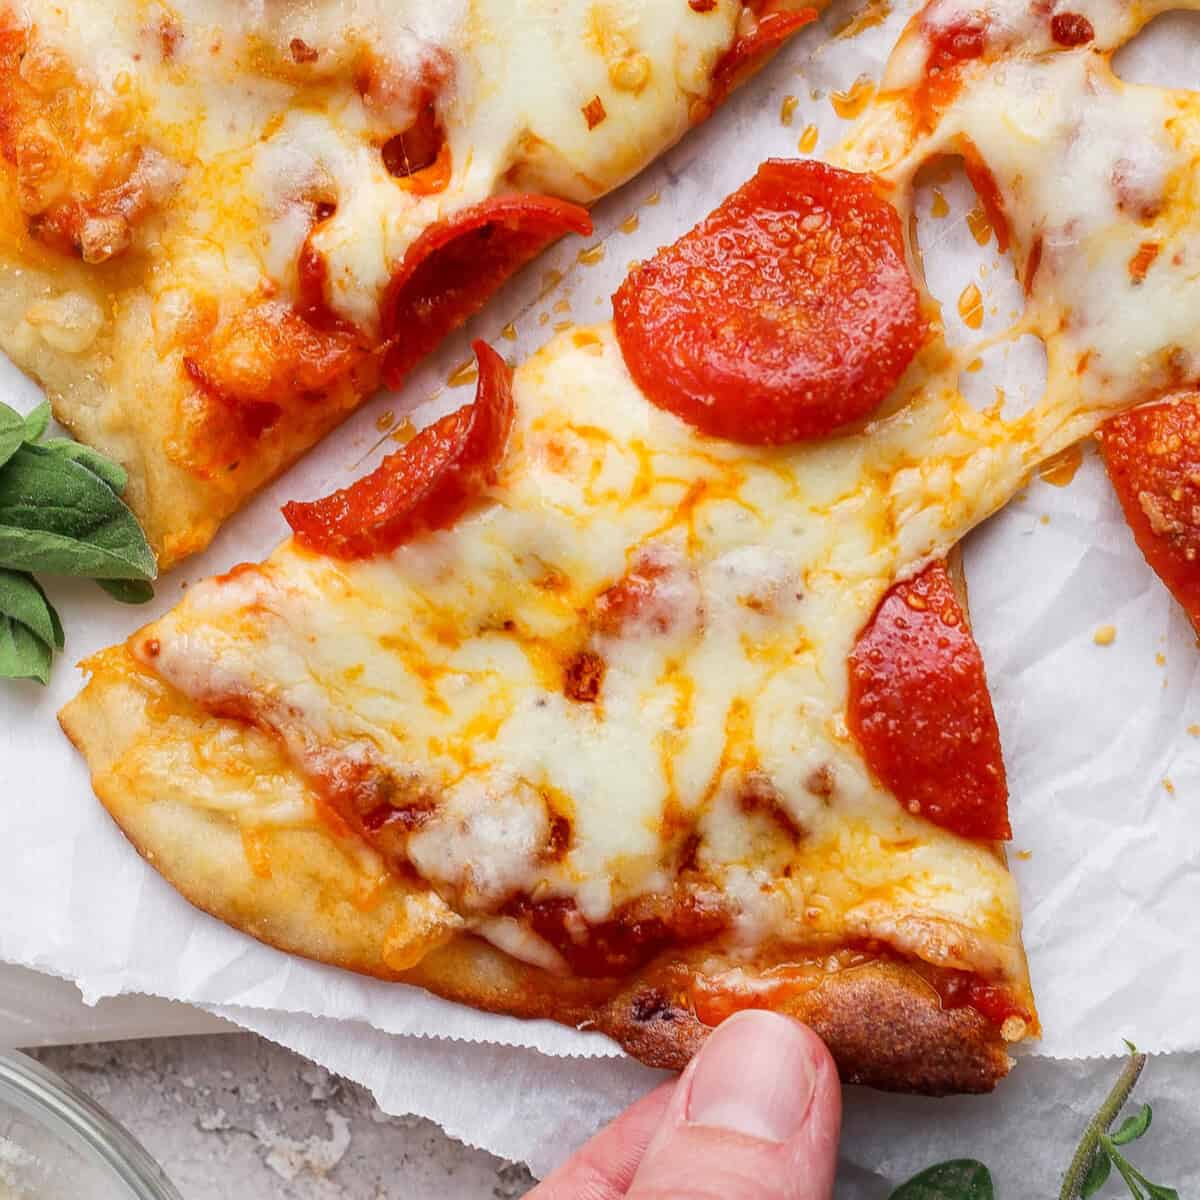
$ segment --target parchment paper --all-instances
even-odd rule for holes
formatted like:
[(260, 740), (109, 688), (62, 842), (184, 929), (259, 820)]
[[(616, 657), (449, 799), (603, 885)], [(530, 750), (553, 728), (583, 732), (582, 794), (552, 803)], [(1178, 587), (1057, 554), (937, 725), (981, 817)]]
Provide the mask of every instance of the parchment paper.
[[(229, 1017), (369, 1086), (385, 1112), (426, 1115), (459, 1139), (529, 1165), (540, 1178), (560, 1164), (579, 1141), (666, 1077), (628, 1059), (592, 1061), (546, 1057), (534, 1051), (423, 1039), (391, 1038), (363, 1026), (231, 1010)], [(939, 1100), (889, 1095), (851, 1086), (843, 1091), (844, 1119), (836, 1193), (838, 1200), (885, 1200), (892, 1188), (934, 1162), (973, 1156), (989, 1165), (1002, 1200), (1055, 1197), (1081, 1132), (1118, 1075), (1118, 1059), (1061, 1060), (1027, 1057), (993, 1095)], [(1200, 1162), (1195, 1147), (1197, 1082), (1200, 1078), (1200, 1054), (1174, 1054), (1153, 1058), (1135, 1095), (1154, 1106), (1153, 1132), (1130, 1153), (1151, 1178), (1190, 1197), (1200, 1190)]]
[[(277, 507), (286, 498), (314, 496), (353, 477), (378, 455), (380, 414), (419, 408), (418, 422), (463, 402), (469, 393), (438, 390), (475, 335), (492, 338), (518, 312), (516, 354), (525, 355), (560, 321), (588, 322), (609, 316), (608, 296), (631, 262), (690, 226), (771, 156), (793, 156), (808, 124), (819, 130), (818, 150), (831, 148), (846, 129), (828, 94), (874, 75), (912, 8), (910, 3), (849, 39), (832, 36), (851, 14), (839, 6), (699, 132), (596, 212), (603, 259), (580, 263), (577, 239), (525, 273), (414, 379), (401, 397), (376, 400), (227, 527), (210, 551), (161, 582), (155, 604), (136, 612), (112, 604), (91, 584), (51, 583), (70, 641), (49, 690), (20, 683), (0, 690), (0, 958), (76, 980), (88, 1000), (137, 991), (214, 1007), (376, 1086), (391, 1108), (458, 1088), (454, 1133), (500, 1151), (519, 1124), (530, 1157), (566, 1148), (648, 1077), (603, 1038), (542, 1023), (483, 1016), (404, 987), (364, 980), (268, 950), (191, 909), (132, 852), (91, 796), (83, 766), (58, 732), (53, 714), (80, 684), (70, 662), (120, 638), (177, 600), (186, 582), (265, 554), (285, 532)], [(1125, 1036), (1153, 1050), (1200, 1050), (1200, 975), (1191, 951), (1200, 904), (1200, 738), (1200, 654), (1186, 620), (1142, 562), (1090, 455), (1068, 488), (1037, 482), (969, 541), (968, 564), (973, 617), (992, 681), (1010, 776), (1017, 873), (1026, 911), (1026, 938), (1047, 1036), (1035, 1052), (1056, 1058), (1114, 1054)], [(921, 197), (927, 215), (936, 186), (952, 205), (950, 217), (922, 220), (922, 244), (933, 288), (952, 314), (961, 283), (976, 278), (988, 299), (985, 330), (1015, 303), (1011, 275), (991, 242), (981, 249), (961, 219), (972, 200), (960, 178), (934, 170)], [(1033, 392), (1037, 346), (989, 357), (971, 385), (987, 403), (995, 385), (1017, 406)], [(1141, 69), (1189, 71), (1200, 36), (1187, 24), (1138, 49)], [(24, 408), (36, 402), (37, 391), (10, 371), (0, 375), (0, 394)], [(523, 1061), (540, 1065), (537, 1087), (519, 1086)], [(609, 1062), (552, 1062), (545, 1054), (614, 1059)], [(1094, 631), (1112, 624), (1116, 641), (1099, 646)], [(788, 95), (798, 99), (789, 125), (779, 115)], [(936, 1109), (940, 1122), (959, 1109), (951, 1103)], [(542, 1051), (528, 1057), (498, 1047)]]

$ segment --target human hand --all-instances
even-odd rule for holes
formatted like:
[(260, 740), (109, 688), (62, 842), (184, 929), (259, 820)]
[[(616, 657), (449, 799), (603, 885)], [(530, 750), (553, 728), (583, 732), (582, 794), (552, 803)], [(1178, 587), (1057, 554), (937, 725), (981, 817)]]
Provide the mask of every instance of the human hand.
[(826, 1200), (832, 1197), (841, 1117), (841, 1094), (836, 1068), (822, 1041), (797, 1021), (769, 1012), (745, 1011), (720, 1024), (678, 1080), (663, 1085), (632, 1106), (529, 1195), (528, 1200)]

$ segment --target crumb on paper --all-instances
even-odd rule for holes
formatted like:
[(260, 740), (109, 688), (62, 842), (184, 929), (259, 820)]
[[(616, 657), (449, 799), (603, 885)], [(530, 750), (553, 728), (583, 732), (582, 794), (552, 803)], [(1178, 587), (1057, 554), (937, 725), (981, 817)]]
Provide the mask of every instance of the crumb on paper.
[(1161, 652), (1157, 652), (1155, 656), (1155, 661), (1158, 666), (1163, 667), (1166, 665), (1166, 656)]
[(1173, 782), (1168, 778), (1164, 777), (1162, 784), (1164, 788), (1169, 794), (1174, 795), (1176, 790)]
[(301, 1141), (286, 1136), (270, 1128), (260, 1116), (255, 1123), (254, 1136), (267, 1151), (265, 1158), (266, 1165), (284, 1181), (291, 1182), (304, 1172), (320, 1177), (325, 1176), (339, 1164), (349, 1148), (351, 1140), (349, 1122), (345, 1116), (335, 1111), (328, 1111), (324, 1114), (332, 1132), (328, 1140), (313, 1135)]
[(1116, 639), (1117, 631), (1115, 625), (1105, 625), (1097, 628), (1094, 633), (1093, 640), (1096, 645), (1103, 646), (1107, 646), (1113, 644)]
[(1029, 861), (1032, 857), (1033, 851), (1025, 848), (1016, 852), (1016, 857), (1023, 861)]
[(1193, 737), (1200, 737), (1200, 724), (1188, 724), (1186, 732)]
[(203, 1114), (197, 1117), (197, 1127), (204, 1132), (220, 1132), (232, 1130), (233, 1126), (228, 1117), (226, 1110), (222, 1107), (218, 1107), (214, 1112)]

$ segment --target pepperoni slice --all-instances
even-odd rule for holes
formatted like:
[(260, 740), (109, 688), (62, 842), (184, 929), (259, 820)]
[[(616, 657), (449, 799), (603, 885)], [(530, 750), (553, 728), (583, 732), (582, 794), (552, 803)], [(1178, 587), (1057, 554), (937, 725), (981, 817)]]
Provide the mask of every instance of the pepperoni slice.
[(740, 36), (717, 62), (713, 76), (712, 105), (719, 105), (751, 75), (760, 68), (795, 33), (815, 20), (818, 14), (816, 9), (810, 7), (792, 11), (776, 11), (760, 15), (751, 31)]
[(1006, 840), (1011, 837), (1007, 808), (1007, 785), (998, 732), (980, 652), (970, 632), (944, 563), (936, 561), (914, 580), (897, 584), (887, 593), (850, 655), (848, 721), (871, 770), (908, 810), (964, 837)]
[(387, 385), (397, 388), (416, 362), (433, 350), (445, 335), (475, 314), (507, 279), (551, 243), (568, 233), (591, 234), (593, 225), (586, 209), (558, 199), (533, 195), (509, 195), (488, 199), (425, 231), (408, 250), (385, 295), (382, 310), (382, 330), (387, 346), (384, 368)]
[(699, 226), (631, 273), (614, 298), (617, 336), (629, 371), (648, 399), (708, 434), (744, 444), (779, 444), (824, 437), (872, 413), (892, 389), (925, 338), (926, 325), (906, 259), (900, 219), (874, 178), (811, 161), (771, 161)]
[(282, 511), (300, 543), (319, 553), (348, 561), (389, 552), (420, 533), (450, 526), (495, 478), (497, 466), (505, 449), (513, 415), (512, 372), (502, 358), (483, 341), (473, 344), (480, 370), (476, 400), (421, 431), (404, 449), (387, 457), (373, 473), (344, 489), (312, 503), (288, 503)]
[(1102, 429), (1102, 449), (1105, 465), (1135, 539), (1145, 559), (1182, 606), (1195, 626), (1200, 630), (1200, 396), (1190, 395), (1144, 405), (1107, 420)]

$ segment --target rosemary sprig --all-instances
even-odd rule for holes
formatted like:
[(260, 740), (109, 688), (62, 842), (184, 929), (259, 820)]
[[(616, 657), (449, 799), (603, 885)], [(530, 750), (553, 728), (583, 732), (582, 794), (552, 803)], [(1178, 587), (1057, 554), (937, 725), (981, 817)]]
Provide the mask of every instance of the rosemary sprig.
[[(1142, 1138), (1152, 1125), (1152, 1106), (1144, 1104), (1113, 1129), (1139, 1080), (1149, 1058), (1126, 1041), (1130, 1056), (1114, 1085), (1085, 1128), (1063, 1180), (1058, 1200), (1088, 1200), (1106, 1186), (1114, 1169), (1134, 1200), (1179, 1200), (1177, 1190), (1151, 1181), (1125, 1157), (1122, 1148)], [(992, 1177), (983, 1163), (961, 1158), (926, 1169), (894, 1191), (889, 1200), (993, 1200), (994, 1192)]]

